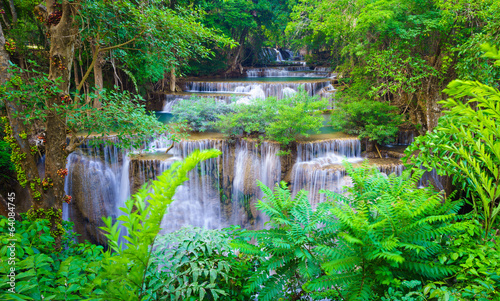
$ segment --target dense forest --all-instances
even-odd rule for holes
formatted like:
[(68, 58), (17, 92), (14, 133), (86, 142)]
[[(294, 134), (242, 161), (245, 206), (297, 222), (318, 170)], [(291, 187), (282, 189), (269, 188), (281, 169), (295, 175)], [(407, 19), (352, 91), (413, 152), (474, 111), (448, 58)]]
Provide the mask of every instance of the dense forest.
[[(0, 241), (1, 300), (500, 300), (500, 50), (500, 2), (495, 0), (218, 0), (214, 1), (50, 0), (0, 0)], [(184, 200), (193, 203), (211, 198), (201, 210), (175, 205)], [(195, 213), (195, 223), (174, 215), (181, 211)], [(217, 221), (200, 223), (215, 215)]]

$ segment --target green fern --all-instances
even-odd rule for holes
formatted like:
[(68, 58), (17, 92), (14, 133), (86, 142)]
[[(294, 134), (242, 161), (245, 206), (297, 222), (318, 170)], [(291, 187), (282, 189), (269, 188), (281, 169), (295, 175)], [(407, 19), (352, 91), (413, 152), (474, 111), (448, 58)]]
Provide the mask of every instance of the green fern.
[[(343, 196), (327, 191), (323, 191), (331, 202), (331, 211), (336, 218), (337, 230), (335, 245), (318, 245), (314, 250), (318, 257), (328, 259), (320, 266), (326, 275), (311, 280), (304, 286), (308, 291), (325, 292), (335, 288), (340, 289), (342, 300), (367, 300), (383, 293), (390, 285), (398, 285), (402, 279), (441, 279), (454, 273), (456, 268), (443, 264), (437, 259), (439, 255), (447, 252), (440, 242), (449, 235), (462, 231), (465, 226), (463, 222), (456, 222), (460, 204), (451, 202), (429, 188), (417, 189), (418, 180), (423, 170), (411, 175), (407, 171), (400, 177), (392, 175), (386, 176), (366, 165), (356, 169), (347, 163), (346, 169), (353, 180), (353, 187)], [(329, 221), (331, 225), (336, 221)]]
[[(328, 221), (332, 220), (329, 203), (320, 204), (317, 209), (313, 210), (305, 192), (301, 191), (293, 199), (290, 191), (283, 182), (275, 187), (274, 191), (259, 182), (258, 184), (264, 193), (264, 198), (255, 206), (269, 216), (270, 220), (268, 224), (271, 228), (257, 231), (241, 231), (239, 239), (234, 246), (244, 252), (261, 257), (260, 264), (254, 274), (249, 280), (247, 290), (258, 294), (258, 300), (276, 300), (288, 295), (291, 299), (303, 293), (301, 287), (308, 279), (312, 279), (321, 275), (321, 265), (323, 258), (319, 257), (314, 247), (319, 244), (333, 246), (333, 235), (336, 231)], [(250, 238), (256, 240), (258, 245), (249, 244)]]

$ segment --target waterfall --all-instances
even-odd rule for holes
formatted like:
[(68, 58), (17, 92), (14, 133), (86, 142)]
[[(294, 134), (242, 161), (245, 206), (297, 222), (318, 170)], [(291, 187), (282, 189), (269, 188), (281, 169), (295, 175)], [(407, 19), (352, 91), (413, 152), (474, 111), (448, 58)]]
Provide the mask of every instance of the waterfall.
[(179, 99), (173, 99), (175, 100), (166, 101), (163, 107), (162, 112), (169, 113), (171, 113), (174, 106), (179, 103)]
[(86, 232), (87, 236), (100, 243), (105, 241), (104, 237), (99, 234), (98, 227), (103, 226), (101, 219), (102, 216), (117, 216), (114, 204), (120, 192), (120, 173), (116, 173), (113, 167), (97, 157), (90, 157), (78, 152), (74, 152), (68, 156), (67, 167), (68, 165), (68, 174), (66, 178), (65, 188), (66, 194), (72, 196), (72, 200), (67, 209), (68, 213), (65, 216), (72, 220), (76, 219), (74, 215), (83, 215), (83, 220), (87, 222), (83, 225), (74, 225), (80, 230), (79, 233)]
[(310, 161), (316, 158), (325, 156), (329, 153), (336, 153), (341, 156), (349, 158), (359, 158), (361, 155), (361, 144), (358, 138), (346, 138), (344, 139), (331, 139), (314, 142), (310, 142), (300, 143), (297, 144), (297, 162)]
[(234, 177), (231, 194), (232, 198), (232, 210), (230, 220), (230, 224), (237, 224), (249, 228), (257, 229), (262, 228), (264, 223), (268, 219), (262, 213), (256, 210), (255, 205), (259, 199), (263, 196), (261, 189), (257, 187), (257, 180), (261, 181), (265, 186), (272, 187), (280, 180), (281, 170), (281, 163), (277, 154), (279, 150), (279, 144), (271, 142), (263, 142), (259, 145), (254, 141), (239, 140), (236, 145), (235, 151), (234, 168)]
[[(221, 192), (220, 177), (221, 171), (220, 169), (222, 157), (218, 157), (200, 162), (197, 168), (188, 173), (189, 180), (178, 188), (173, 198), (174, 201), (169, 205), (167, 212), (162, 221), (162, 229), (166, 232), (171, 232), (179, 229), (184, 226), (190, 225), (212, 229), (217, 229), (228, 225), (223, 221), (223, 217), (221, 213)], [(135, 187), (139, 187), (143, 183), (149, 180), (154, 179), (170, 167), (173, 162), (181, 160), (185, 158), (196, 149), (202, 150), (211, 149), (224, 149), (226, 142), (220, 139), (204, 139), (200, 140), (183, 140), (175, 145), (170, 152), (174, 155), (161, 160), (143, 158), (133, 159), (135, 167), (130, 176)], [(171, 141), (158, 139), (150, 143), (158, 149), (164, 148), (171, 143)]]
[(413, 143), (414, 141), (415, 136), (418, 136), (418, 134), (416, 135), (415, 131), (409, 130), (402, 130), (404, 131), (399, 131), (396, 140), (395, 144), (398, 145), (409, 145)]
[(290, 88), (287, 87), (283, 89), (283, 97), (291, 97), (297, 93), (298, 92)]
[[(75, 221), (82, 221), (81, 225), (75, 223), (76, 231), (81, 234), (83, 239), (87, 239), (97, 242), (102, 243), (106, 240), (97, 228), (104, 225), (100, 217), (109, 216), (115, 218), (122, 213), (117, 208), (122, 206), (130, 194), (130, 183), (128, 177), (129, 160), (127, 155), (128, 151), (123, 151), (114, 145), (102, 144), (92, 147), (88, 141), (77, 151), (70, 154), (67, 159), (68, 174), (65, 179), (65, 193), (72, 197), (71, 204), (63, 206), (63, 218)], [(111, 137), (107, 139), (116, 142), (116, 137)]]
[(310, 78), (324, 78), (328, 77), (331, 73), (324, 71), (313, 71), (308, 67), (295, 66), (293, 67), (283, 67), (261, 68), (255, 68), (247, 69), (246, 72), (247, 77), (296, 77), (301, 78), (305, 77)]
[(274, 49), (276, 52), (276, 57), (277, 55), (276, 61), (279, 62), (280, 62), (284, 61), (281, 53), (280, 50), (276, 49)]
[(335, 109), (336, 106), (334, 98), (336, 90), (332, 84), (330, 84), (319, 90), (320, 91), (316, 94), (318, 95), (322, 98), (324, 98), (328, 100), (329, 104), (328, 109)]
[(262, 89), (266, 98), (272, 96), (279, 98), (283, 98), (283, 89), (288, 88), (295, 90), (297, 90), (299, 86), (303, 86), (310, 96), (315, 95), (323, 88), (329, 85), (331, 80), (326, 79), (324, 80), (319, 80), (304, 82), (262, 82), (257, 84), (250, 82), (239, 82), (235, 81), (229, 82), (202, 82), (194, 81), (185, 83), (185, 89), (189, 92), (206, 92), (229, 93), (248, 93), (255, 89), (256, 84)]
[(319, 203), (325, 201), (325, 196), (319, 193), (320, 189), (331, 190), (340, 194), (342, 187), (346, 185), (345, 171), (342, 164), (343, 159), (353, 163), (362, 161), (361, 155), (361, 145), (359, 139), (332, 139), (321, 141), (297, 144), (297, 158), (292, 170), (292, 192), (294, 196), (301, 190), (307, 190), (309, 199), (314, 208)]

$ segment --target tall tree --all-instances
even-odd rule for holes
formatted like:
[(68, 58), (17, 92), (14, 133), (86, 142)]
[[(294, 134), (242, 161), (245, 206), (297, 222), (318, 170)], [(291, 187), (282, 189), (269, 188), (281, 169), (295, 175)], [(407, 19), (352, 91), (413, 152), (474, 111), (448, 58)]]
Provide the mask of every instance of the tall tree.
[[(185, 11), (177, 14), (163, 7), (160, 1), (151, 1), (147, 3), (95, 1), (78, 0), (58, 2), (54, 0), (47, 0), (44, 6), (38, 6), (37, 13), (40, 21), (45, 23), (50, 42), (48, 75), (42, 66), (36, 67), (37, 71), (11, 68), (12, 78), (3, 85), (1, 92), (6, 109), (6, 137), (13, 151), (13, 159), (20, 184), (28, 187), (34, 203), (30, 214), (31, 218), (45, 218), (51, 220), (51, 232), (58, 238), (61, 234), (62, 202), (71, 199), (64, 193), (64, 176), (67, 156), (78, 148), (91, 134), (106, 135), (117, 132), (123, 147), (139, 146), (139, 141), (148, 139), (154, 135), (173, 132), (172, 128), (161, 124), (140, 105), (141, 98), (126, 92), (116, 92), (103, 89), (104, 83), (99, 68), (103, 67), (101, 61), (112, 50), (142, 51), (149, 58), (167, 56), (167, 60), (159, 59), (158, 68), (167, 69), (174, 58), (203, 52), (204, 47), (191, 44), (197, 40), (212, 39), (223, 44), (231, 41), (196, 22), (196, 12)], [(71, 72), (77, 44), (81, 38), (90, 41), (94, 47), (90, 63), (77, 86), (71, 88)], [(80, 92), (93, 70), (98, 94), (89, 94), (81, 99)], [(45, 154), (44, 173), (39, 172), (37, 166), (40, 154)], [(86, 12), (97, 8), (102, 12), (91, 22)], [(1, 57), (3, 66), (7, 65), (8, 56), (2, 47)], [(119, 61), (124, 64), (131, 63), (124, 55)], [(1, 73), (2, 80), (8, 76), (4, 67)], [(181, 54), (172, 53), (178, 50)]]

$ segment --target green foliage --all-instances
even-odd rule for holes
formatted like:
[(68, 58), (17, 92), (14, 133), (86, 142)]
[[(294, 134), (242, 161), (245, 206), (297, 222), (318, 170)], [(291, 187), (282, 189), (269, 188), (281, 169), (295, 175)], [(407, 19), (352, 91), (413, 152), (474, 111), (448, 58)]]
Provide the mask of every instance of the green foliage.
[[(71, 232), (72, 223), (65, 223), (66, 230), (62, 240), (63, 250), (59, 252), (54, 252), (54, 238), (50, 235), (49, 220), (29, 220), (24, 216), (22, 221), (16, 221), (0, 216), (0, 236), (3, 246), (0, 250), (0, 272), (3, 280), (0, 284), (0, 300), (40, 300), (44, 299), (51, 300), (81, 300), (87, 296), (86, 285), (92, 282), (101, 269), (102, 247), (89, 244), (78, 244), (74, 242), (75, 234)], [(12, 272), (11, 268), (15, 268), (15, 293), (7, 290), (11, 288), (6, 276)], [(10, 228), (15, 228), (15, 235), (11, 236)], [(12, 250), (11, 243), (15, 246)], [(11, 252), (15, 249), (15, 253)]]
[(315, 250), (321, 256), (328, 259), (320, 266), (326, 275), (312, 280), (305, 285), (306, 289), (312, 291), (329, 291), (333, 285), (342, 290), (342, 300), (365, 300), (384, 293), (388, 287), (399, 286), (402, 279), (441, 279), (457, 271), (456, 266), (450, 266), (437, 259), (449, 253), (445, 244), (449, 236), (461, 232), (466, 224), (462, 222), (455, 222), (461, 203), (451, 202), (429, 188), (417, 189), (417, 183), (423, 171), (416, 172), (410, 177), (408, 171), (399, 177), (392, 174), (387, 177), (366, 165), (355, 170), (348, 163), (346, 168), (353, 181), (354, 186), (348, 190), (346, 195), (324, 191), (332, 202), (331, 214), (336, 217), (329, 222), (335, 230), (336, 242), (334, 246), (318, 244)]
[[(139, 4), (132, 1), (111, 2), (107, 1), (83, 1), (81, 12), (80, 24), (82, 40), (91, 42), (91, 47), (98, 45), (102, 48), (111, 47), (110, 51), (103, 52), (103, 59), (112, 62), (116, 68), (121, 70), (140, 85), (161, 80), (165, 73), (176, 67), (183, 65), (189, 58), (204, 57), (210, 57), (212, 52), (206, 45), (211, 42), (214, 46), (225, 46), (234, 45), (233, 41), (216, 29), (204, 26), (202, 22), (204, 13), (193, 7), (170, 7), (169, 3), (155, 0)], [(85, 55), (92, 57), (93, 53), (88, 53)], [(115, 48), (116, 44), (122, 47)], [(81, 49), (82, 53), (86, 49)]]
[[(498, 201), (500, 197), (500, 174), (499, 170), (500, 162), (500, 125), (498, 121), (500, 114), (500, 93), (497, 89), (477, 82), (456, 80), (450, 83), (445, 92), (456, 98), (440, 102), (446, 110), (437, 127), (434, 131), (416, 139), (414, 144), (406, 150), (407, 158), (414, 151), (420, 151), (417, 157), (412, 157), (412, 164), (421, 165), (428, 169), (436, 168), (438, 174), (451, 176), (456, 184), (460, 185), (470, 197), (475, 211), (481, 218), (486, 236), (496, 224), (496, 219), (500, 211), (500, 205)], [(500, 55), (497, 49), (487, 46), (483, 46), (487, 56), (500, 62)], [(465, 98), (465, 104), (459, 99)]]
[(11, 160), (11, 149), (9, 143), (3, 139), (5, 137), (5, 133), (4, 128), (5, 126), (2, 121), (2, 123), (0, 123), (0, 177), (10, 177), (10, 176), (14, 170), (14, 167)]
[[(241, 252), (261, 258), (260, 263), (250, 278), (246, 291), (258, 293), (258, 300), (277, 300), (285, 295), (292, 299), (305, 293), (300, 288), (306, 281), (319, 276), (321, 272), (320, 266), (326, 257), (319, 256), (317, 246), (321, 245), (334, 247), (334, 231), (331, 227), (331, 222), (333, 218), (329, 212), (331, 203), (321, 203), (314, 211), (307, 197), (307, 192), (301, 191), (293, 198), (284, 181), (273, 190), (258, 182), (264, 193), (263, 199), (255, 206), (270, 218), (269, 230), (248, 231), (244, 230), (240, 232), (240, 241), (235, 243), (235, 247), (239, 248)], [(256, 239), (256, 244), (248, 243), (250, 238)]]
[(150, 271), (148, 275), (149, 287), (155, 288), (149, 295), (156, 294), (168, 300), (250, 300), (251, 295), (243, 293), (243, 284), (252, 273), (252, 266), (250, 258), (236, 255), (235, 251), (230, 245), (232, 233), (231, 229), (215, 230), (209, 230), (190, 227), (159, 237), (156, 242), (156, 247), (152, 255)]
[(248, 135), (257, 134), (265, 134), (261, 137), (279, 142), (283, 146), (287, 146), (301, 136), (309, 137), (310, 132), (319, 133), (319, 129), (323, 126), (323, 119), (321, 112), (327, 107), (327, 100), (319, 100), (315, 97), (310, 97), (304, 89), (300, 88), (296, 94), (279, 99), (271, 97), (265, 100), (257, 99), (253, 99), (248, 103), (243, 103), (234, 105), (234, 113), (228, 114), (224, 116), (220, 116), (220, 120), (215, 124), (215, 128), (229, 136), (234, 136), (242, 132)]
[[(87, 138), (91, 135), (95, 137), (103, 137), (116, 134), (119, 139), (119, 146), (126, 148), (143, 146), (145, 141), (157, 134), (169, 133), (173, 135), (177, 134), (181, 125), (171, 126), (160, 123), (153, 114), (149, 114), (145, 109), (143, 98), (125, 91), (118, 91), (103, 89), (99, 95), (92, 93), (74, 100), (68, 97), (59, 105), (48, 106), (49, 99), (61, 93), (56, 84), (61, 81), (52, 81), (48, 79), (46, 74), (33, 70), (23, 70), (13, 66), (10, 71), (13, 78), (4, 85), (6, 89), (0, 94), (5, 103), (15, 103), (22, 109), (13, 113), (13, 117), (32, 127), (32, 132), (36, 133), (44, 130), (40, 127), (50, 114), (57, 114), (66, 120), (66, 128), (74, 134), (78, 134)], [(92, 100), (98, 97), (101, 103), (101, 108), (97, 109), (92, 107)], [(22, 135), (26, 138), (26, 133), (19, 133)], [(100, 139), (92, 139), (94, 143)]]
[[(114, 223), (111, 217), (103, 218), (105, 225), (102, 229), (108, 239), (109, 250), (104, 253), (103, 269), (94, 285), (94, 292), (97, 299), (102, 300), (118, 299), (123, 300), (143, 300), (147, 299), (146, 275), (151, 264), (151, 251), (154, 247), (155, 242), (160, 229), (161, 221), (175, 193), (177, 187), (187, 180), (187, 173), (194, 168), (199, 162), (221, 155), (219, 150), (208, 150), (202, 151), (196, 150), (183, 161), (174, 163), (171, 168), (159, 176), (157, 180), (145, 185), (125, 203), (125, 207), (120, 209), (126, 214), (121, 216)], [(126, 231), (123, 237), (125, 242), (119, 241), (122, 231), (120, 224)]]
[(445, 301), (448, 295), (450, 300), (480, 300), (482, 301), (499, 299), (500, 293), (500, 254), (498, 251), (500, 248), (500, 243), (496, 238), (497, 234), (493, 232), (489, 235), (487, 241), (480, 238), (483, 234), (480, 224), (477, 221), (468, 225), (467, 232), (453, 237), (450, 244), (450, 252), (448, 256), (444, 256), (440, 258), (441, 262), (459, 267), (458, 271), (454, 278), (428, 283), (424, 288), (423, 292), (430, 298), (434, 297)]
[(309, 97), (305, 91), (300, 89), (295, 95), (284, 97), (283, 99), (276, 101), (273, 107), (277, 111), (274, 117), (266, 128), (266, 137), (272, 140), (279, 142), (282, 146), (286, 146), (291, 142), (295, 141), (300, 136), (308, 137), (310, 132), (319, 133), (319, 129), (323, 126), (323, 117), (321, 114), (328, 104), (327, 100), (320, 100), (316, 97)]
[(189, 127), (193, 130), (202, 132), (208, 130), (213, 130), (214, 123), (218, 121), (221, 115), (225, 115), (233, 112), (231, 106), (223, 102), (217, 101), (213, 99), (201, 97), (199, 98), (194, 98), (180, 100), (178, 104), (173, 107), (172, 112), (174, 116), (174, 121), (178, 122), (181, 121), (186, 122)]
[(262, 99), (253, 99), (248, 103), (233, 104), (233, 113), (218, 117), (221, 119), (214, 124), (214, 128), (223, 133), (229, 137), (234, 137), (243, 133), (247, 135), (257, 135), (264, 134), (270, 119), (272, 119), (274, 115), (270, 110), (270, 102), (275, 99), (270, 99), (266, 100)]
[(421, 301), (425, 300), (420, 291), (421, 289), (421, 282), (417, 280), (410, 281), (403, 281), (400, 286), (396, 288), (392, 287), (388, 288), (384, 296), (385, 297), (381, 297), (381, 301)]
[(366, 138), (379, 144), (387, 144), (393, 142), (398, 131), (398, 127), (402, 122), (402, 118), (399, 114), (399, 110), (395, 107), (391, 106), (384, 102), (364, 100), (342, 103), (340, 104), (338, 110), (333, 111), (331, 121), (332, 126), (349, 134), (359, 135), (360, 139)]
[[(314, 54), (331, 53), (331, 64), (337, 68), (339, 79), (347, 77), (358, 83), (368, 82), (371, 86), (369, 91), (363, 91), (363, 98), (381, 98), (392, 103), (411, 115), (413, 120), (420, 120), (426, 126), (423, 116), (427, 114), (432, 115), (437, 101), (441, 100), (441, 90), (458, 75), (462, 79), (476, 80), (495, 87), (498, 83), (500, 69), (489, 60), (481, 57), (482, 50), (477, 46), (486, 42), (499, 46), (498, 29), (500, 17), (498, 1), (492, 0), (477, 1), (413, 0), (366, 0), (354, 1), (302, 0), (295, 4), (286, 30), (294, 45), (307, 48)], [(429, 123), (428, 128), (436, 125)]]

